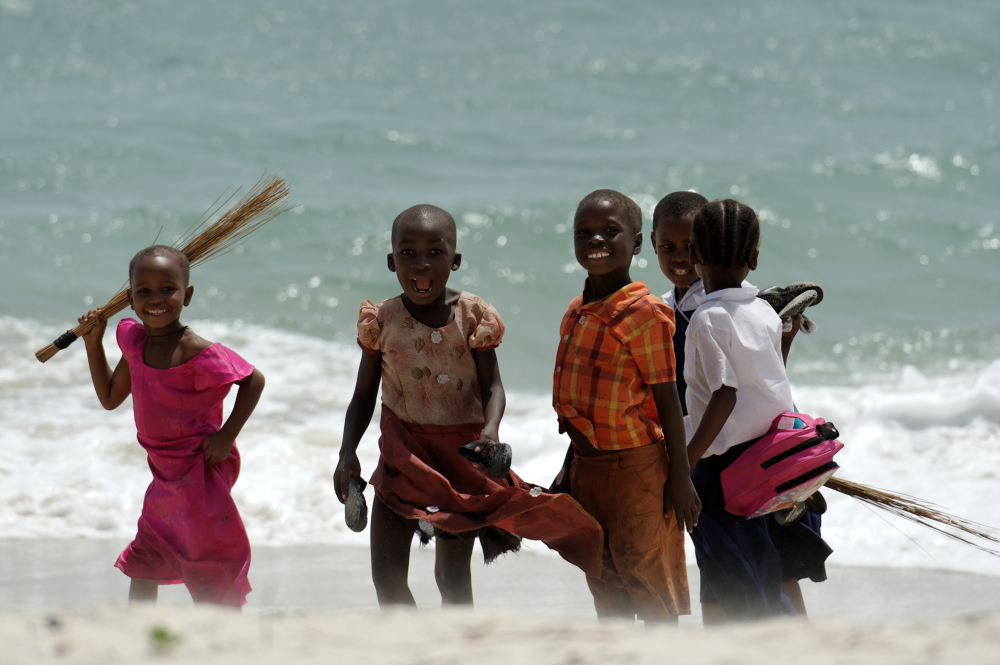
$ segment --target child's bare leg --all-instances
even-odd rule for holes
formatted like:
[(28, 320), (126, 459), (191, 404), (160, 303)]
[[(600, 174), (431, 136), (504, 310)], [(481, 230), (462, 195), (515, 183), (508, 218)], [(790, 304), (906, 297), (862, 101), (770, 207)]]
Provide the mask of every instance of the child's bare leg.
[(728, 621), (725, 611), (720, 603), (704, 603), (701, 605), (702, 609), (703, 625), (708, 626), (724, 624)]
[(154, 580), (141, 579), (131, 578), (128, 600), (130, 605), (142, 602), (156, 602), (158, 597), (158, 582)]
[(457, 604), (473, 605), (473, 597), (471, 577), (471, 560), (475, 537), (460, 537), (454, 539), (436, 538), (436, 549), (435, 578), (442, 597), (442, 605)]
[(789, 597), (793, 607), (801, 618), (808, 618), (803, 596), (801, 590), (798, 580), (792, 580), (782, 583), (782, 589)]
[(410, 553), (410, 545), (416, 526), (416, 521), (404, 518), (387, 507), (376, 495), (372, 509), (371, 524), (371, 557), (372, 575), (380, 608), (393, 604), (415, 605), (415, 601), (408, 586), (408, 568)]

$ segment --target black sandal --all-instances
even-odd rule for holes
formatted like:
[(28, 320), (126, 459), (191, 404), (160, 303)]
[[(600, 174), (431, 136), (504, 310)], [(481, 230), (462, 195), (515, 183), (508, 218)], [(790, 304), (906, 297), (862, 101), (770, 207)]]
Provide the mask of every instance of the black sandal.
[(362, 479), (356, 480), (352, 475), (349, 479), (349, 490), (347, 499), (345, 503), (345, 520), (348, 527), (355, 532), (360, 532), (364, 530), (368, 521), (368, 510), (366, 501), (363, 492), (368, 483)]
[(512, 449), (509, 444), (497, 442), (483, 443), (477, 440), (463, 446), (457, 451), (463, 456), (484, 468), (492, 476), (498, 478), (505, 478), (509, 473), (512, 460)]

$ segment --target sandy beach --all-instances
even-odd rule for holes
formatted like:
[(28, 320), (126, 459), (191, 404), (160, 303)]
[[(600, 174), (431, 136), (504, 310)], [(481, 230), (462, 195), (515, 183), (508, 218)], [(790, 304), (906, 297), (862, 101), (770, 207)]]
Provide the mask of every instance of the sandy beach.
[(707, 641), (697, 615), (683, 618), (679, 630), (644, 630), (640, 624), (597, 624), (582, 574), (556, 557), (530, 552), (508, 557), (489, 567), (473, 566), (477, 611), (441, 611), (433, 579), (433, 551), (413, 548), (410, 583), (422, 611), (379, 613), (370, 579), (367, 548), (317, 545), (255, 549), (251, 577), (255, 588), (243, 615), (210, 607), (194, 607), (183, 586), (161, 587), (160, 605), (131, 611), (124, 606), (129, 581), (111, 565), (122, 544), (116, 541), (0, 539), (0, 642), (0, 663), (157, 661), (262, 663), (291, 658), (304, 663), (362, 659), (368, 663), (477, 662), (498, 658), (565, 663), (615, 662), (644, 663), (679, 657), (690, 663), (792, 662), (806, 655), (815, 663), (994, 663), (1000, 644), (1000, 578), (929, 570), (832, 567), (826, 584), (803, 583), (812, 622), (789, 620), (728, 627)]
[[(828, 566), (829, 580), (820, 584), (802, 581), (802, 588), (811, 617), (818, 620), (841, 620), (867, 624), (938, 622), (985, 614), (1000, 614), (1000, 577), (927, 569)], [(124, 606), (130, 581), (112, 565), (126, 542), (114, 540), (61, 539), (0, 539), (0, 611), (37, 613), (86, 611), (94, 608)], [(248, 598), (246, 613), (321, 612), (325, 613), (377, 609), (367, 548), (341, 545), (255, 546), (250, 575), (254, 590)], [(540, 545), (531, 544), (532, 549), (508, 556), (489, 566), (481, 565), (480, 553), (475, 551), (472, 568), (476, 610), (595, 622), (593, 606), (582, 572), (556, 556), (536, 550)], [(438, 608), (440, 600), (433, 578), (434, 549), (414, 546), (411, 553), (410, 585), (420, 609)], [(189, 608), (193, 603), (183, 585), (160, 586), (160, 605)], [(694, 614), (681, 619), (682, 625), (701, 626), (697, 597), (698, 572), (692, 561), (688, 569)]]

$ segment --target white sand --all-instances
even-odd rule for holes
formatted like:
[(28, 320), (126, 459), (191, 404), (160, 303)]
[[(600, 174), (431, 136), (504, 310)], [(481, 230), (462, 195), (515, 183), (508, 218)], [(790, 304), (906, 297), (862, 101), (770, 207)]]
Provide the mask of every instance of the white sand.
[(732, 663), (740, 665), (794, 663), (831, 664), (996, 663), (1000, 652), (1000, 616), (923, 625), (864, 625), (841, 622), (803, 622), (788, 620), (737, 626), (706, 632), (694, 627), (645, 629), (625, 623), (599, 624), (554, 618), (536, 618), (489, 612), (359, 612), (332, 614), (244, 615), (213, 608), (186, 608), (161, 606), (131, 611), (119, 608), (48, 617), (20, 614), (0, 614), (0, 663), (240, 663), (244, 665), (271, 663), (349, 663), (401, 665), (407, 663), (646, 663)]
[[(194, 608), (183, 586), (161, 587), (160, 605), (131, 611), (124, 607), (129, 580), (111, 566), (123, 543), (113, 541), (0, 539), (0, 663), (69, 662), (178, 662), (263, 664), (272, 662), (469, 663), (503, 660), (534, 663), (785, 663), (1000, 663), (1000, 578), (923, 570), (830, 567), (830, 580), (822, 584), (802, 583), (813, 619), (810, 623), (790, 620), (732, 627), (704, 633), (697, 615), (683, 618), (679, 629), (643, 629), (640, 624), (597, 624), (582, 573), (555, 557), (528, 552), (505, 558), (489, 568), (473, 565), (476, 611), (441, 612), (433, 578), (433, 551), (413, 548), (410, 583), (423, 612), (377, 612), (366, 548), (326, 546), (255, 548), (250, 578), (255, 587), (244, 615), (213, 608)], [(152, 638), (158, 626), (178, 640)], [(696, 600), (697, 573), (689, 570)]]

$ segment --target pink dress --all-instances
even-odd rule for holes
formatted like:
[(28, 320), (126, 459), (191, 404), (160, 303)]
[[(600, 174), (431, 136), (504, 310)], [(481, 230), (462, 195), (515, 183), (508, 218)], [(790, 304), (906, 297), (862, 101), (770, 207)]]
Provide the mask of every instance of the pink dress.
[(250, 546), (246, 531), (230, 492), (239, 475), (240, 457), (235, 444), (229, 457), (217, 465), (207, 465), (199, 448), (205, 437), (218, 431), (223, 423), (223, 402), (233, 383), (250, 375), (255, 369), (236, 353), (216, 342), (186, 363), (166, 370), (146, 366), (142, 355), (147, 338), (142, 323), (127, 318), (118, 324), (117, 341), (129, 365), (138, 440), (146, 451), (153, 479), (146, 491), (136, 537), (114, 564), (131, 578), (157, 580), (161, 584), (185, 583), (195, 601), (241, 607), (251, 589), (247, 576), (250, 560)]

